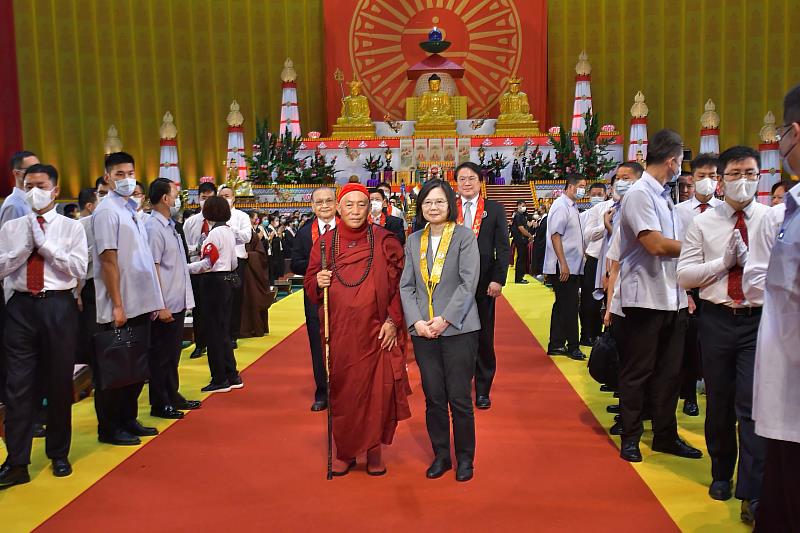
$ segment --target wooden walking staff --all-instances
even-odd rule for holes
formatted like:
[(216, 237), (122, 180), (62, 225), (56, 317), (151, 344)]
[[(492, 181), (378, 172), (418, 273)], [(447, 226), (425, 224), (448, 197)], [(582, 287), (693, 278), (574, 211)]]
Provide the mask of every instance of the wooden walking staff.
[[(326, 377), (327, 429), (327, 480), (333, 479), (332, 468), (332, 446), (333, 442), (332, 431), (332, 416), (330, 390), (330, 345), (329, 316), (329, 294), (328, 287), (323, 287), (324, 332), (325, 364)], [(327, 261), (325, 241), (319, 238), (321, 255), (321, 270), (327, 270)]]

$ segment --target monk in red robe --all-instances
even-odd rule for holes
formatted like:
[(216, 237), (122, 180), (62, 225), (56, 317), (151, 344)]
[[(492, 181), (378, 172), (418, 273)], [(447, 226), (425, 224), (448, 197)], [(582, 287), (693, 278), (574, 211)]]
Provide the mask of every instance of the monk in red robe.
[[(355, 466), (357, 456), (367, 453), (367, 474), (382, 475), (387, 471), (381, 456), (381, 446), (391, 444), (398, 422), (410, 417), (407, 395), (409, 388), (404, 352), (398, 345), (398, 328), (404, 325), (399, 290), (399, 281), (403, 270), (404, 254), (401, 244), (392, 233), (379, 226), (368, 223), (369, 194), (362, 184), (348, 183), (339, 193), (338, 210), (341, 217), (334, 230), (322, 235), (312, 249), (304, 282), (306, 294), (320, 308), (320, 320), (324, 330), (323, 287), (329, 287), (330, 389), (330, 403), (335, 446), (334, 475), (345, 475)], [(327, 258), (325, 271), (321, 267), (320, 241), (324, 243)]]

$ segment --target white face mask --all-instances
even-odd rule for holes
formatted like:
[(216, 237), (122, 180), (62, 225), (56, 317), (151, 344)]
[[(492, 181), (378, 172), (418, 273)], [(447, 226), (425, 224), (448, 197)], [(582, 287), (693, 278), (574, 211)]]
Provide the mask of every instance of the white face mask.
[(181, 207), (181, 201), (180, 197), (177, 197), (175, 201), (175, 205), (172, 207), (170, 207), (170, 216), (173, 217), (177, 216), (179, 214)]
[(35, 187), (26, 193), (26, 202), (30, 205), (33, 210), (39, 211), (47, 207), (53, 201), (53, 190), (48, 191), (37, 187)]
[(580, 199), (584, 198), (586, 192), (585, 188), (580, 187), (582, 188), (576, 188), (576, 198), (578, 199)]
[(234, 203), (234, 199), (230, 198), (226, 199), (229, 205), (229, 207), (233, 208)]
[(591, 197), (590, 198), (590, 204), (592, 205), (596, 205), (600, 203), (605, 199), (601, 198), (603, 197), (593, 196)]
[(700, 180), (695, 183), (695, 189), (698, 194), (702, 196), (711, 196), (715, 191), (717, 186), (717, 182), (710, 178), (705, 178)]
[(520, 206), (518, 209), (519, 212), (522, 213), (526, 212), (526, 206)]
[(206, 200), (204, 199), (199, 199), (198, 202), (201, 209), (201, 211), (204, 205)]
[(737, 180), (725, 183), (725, 192), (726, 196), (737, 202), (746, 202), (754, 197), (758, 187), (758, 181), (743, 179)]
[(115, 191), (120, 195), (124, 197), (129, 197), (135, 192), (136, 182), (135, 178), (124, 178), (115, 182)]
[(615, 181), (614, 190), (618, 196), (623, 197), (624, 195), (631, 186), (632, 185), (630, 181), (620, 180)]
[(136, 205), (137, 209), (139, 209), (141, 207), (142, 203), (142, 198), (138, 197), (130, 197), (130, 198)]
[(384, 202), (372, 200), (374, 201), (371, 201), (371, 209), (372, 213), (379, 213), (383, 208), (383, 203)]

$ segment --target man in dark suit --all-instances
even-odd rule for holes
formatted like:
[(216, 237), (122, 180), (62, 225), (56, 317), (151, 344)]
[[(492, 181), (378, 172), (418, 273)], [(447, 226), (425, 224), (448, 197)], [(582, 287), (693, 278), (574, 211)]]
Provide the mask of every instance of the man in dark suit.
[[(310, 220), (299, 229), (293, 243), (291, 259), (291, 267), (294, 274), (305, 276), (312, 248), (320, 236), (334, 229), (336, 225), (336, 202), (335, 191), (329, 187), (319, 187), (313, 191), (311, 199), (312, 209), (316, 217)], [(312, 365), (316, 387), (314, 401), (311, 407), (311, 411), (321, 411), (327, 409), (327, 379), (321, 339), (318, 306), (310, 301), (308, 296), (304, 294), (306, 324), (312, 360)]]
[(459, 211), (458, 222), (471, 229), (477, 235), (480, 257), (480, 274), (476, 294), (476, 301), (481, 324), (475, 379), (476, 407), (480, 409), (487, 409), (491, 406), (490, 391), (496, 369), (496, 360), (494, 346), (495, 300), (500, 294), (505, 283), (509, 264), (510, 250), (508, 235), (508, 228), (503, 207), (497, 202), (481, 198), (481, 175), (479, 167), (473, 163), (467, 162), (458, 166), (455, 173), (459, 196), (458, 203)]
[(370, 208), (369, 219), (372, 223), (380, 225), (389, 231), (395, 234), (404, 246), (406, 238), (403, 220), (397, 217), (390, 215), (388, 209), (388, 200), (384, 191), (380, 188), (374, 188), (370, 190)]

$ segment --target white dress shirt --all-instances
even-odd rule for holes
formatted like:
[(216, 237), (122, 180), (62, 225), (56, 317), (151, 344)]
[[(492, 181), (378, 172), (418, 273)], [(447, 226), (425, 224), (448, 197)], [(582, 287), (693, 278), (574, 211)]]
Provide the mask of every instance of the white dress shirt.
[(171, 313), (178, 313), (193, 308), (195, 304), (183, 242), (176, 230), (174, 221), (165, 217), (160, 213), (154, 211), (145, 223), (145, 227), (148, 233), (150, 248), (155, 264), (159, 266), (158, 272), (165, 306)]
[(586, 250), (586, 255), (596, 259), (600, 259), (603, 240), (607, 233), (604, 222), (605, 215), (613, 206), (615, 200), (606, 200), (595, 205), (581, 214), (584, 219), (583, 224), (583, 231), (584, 243)]
[[(42, 215), (45, 221), (43, 229), (45, 241), (44, 245), (36, 252), (44, 258), (44, 292), (55, 291), (72, 290), (86, 274), (88, 259), (88, 251), (85, 233), (79, 221), (59, 215), (54, 208)], [(4, 279), (4, 288), (9, 291), (29, 292), (27, 285), (27, 262), (35, 247), (31, 224), (38, 224), (33, 213), (7, 222), (0, 231), (0, 279)]]
[(88, 250), (88, 261), (87, 270), (85, 278), (86, 280), (94, 278), (93, 261), (94, 245), (95, 247), (94, 235), (92, 227), (92, 221), (91, 216), (80, 218), (79, 221), (83, 228), (86, 235)]
[[(737, 219), (736, 212), (726, 201), (693, 218), (683, 240), (678, 266), (678, 281), (682, 288), (687, 289), (700, 288), (700, 298), (709, 302), (734, 307), (760, 307), (763, 303), (761, 297), (736, 304), (728, 294), (728, 270), (724, 265), (724, 254), (733, 233)], [(753, 200), (743, 209), (748, 238), (758, 233), (763, 217), (771, 208)], [(755, 261), (750, 256), (746, 262)]]
[(744, 267), (742, 283), (744, 296), (751, 301), (763, 301), (767, 269), (774, 244), (783, 222), (786, 210), (785, 204), (780, 204), (770, 208), (763, 217), (760, 225), (755, 234), (749, 234), (748, 260)]
[(316, 218), (319, 230), (319, 236), (323, 235), (325, 232), (324, 226), (327, 224), (329, 225), (329, 231), (334, 229), (336, 226), (336, 217), (334, 217), (328, 222), (323, 222), (320, 218)]
[[(200, 260), (189, 265), (190, 274), (200, 274), (208, 272), (229, 272), (237, 270), (238, 260), (236, 254), (236, 238), (232, 229), (226, 225), (213, 227), (208, 236), (203, 243), (202, 257)], [(208, 253), (203, 254), (203, 250), (210, 245), (215, 247), (218, 254), (216, 261), (213, 261)]]
[(24, 216), (32, 212), (31, 208), (26, 200), (26, 192), (14, 186), (11, 194), (5, 199), (0, 207), (0, 229), (7, 222)]
[[(606, 255), (606, 259), (610, 261), (619, 262), (620, 254), (620, 240), (621, 240), (619, 228), (617, 228), (614, 232), (611, 238)], [(618, 316), (624, 317), (625, 315), (622, 309), (620, 294), (620, 281), (621, 277), (618, 275), (614, 286), (610, 305), (610, 309), (612, 313)]]
[(571, 275), (580, 275), (583, 269), (584, 255), (583, 233), (580, 222), (580, 215), (576, 203), (564, 193), (554, 201), (549, 211), (546, 235), (546, 247), (543, 274), (555, 275), (558, 259), (552, 244), (552, 235), (558, 233), (561, 237), (563, 252)]
[[(696, 196), (693, 196), (688, 200), (681, 202), (676, 205), (676, 212), (680, 221), (679, 236), (678, 240), (683, 241), (684, 234), (693, 218), (701, 213), (701, 203)], [(722, 201), (717, 198), (713, 197), (707, 203), (708, 207), (706, 210), (717, 206), (723, 203)]]
[(199, 259), (199, 251), (198, 249), (201, 238), (201, 232), (204, 219), (201, 211), (186, 219), (183, 225), (183, 230), (190, 261), (195, 261)]
[(231, 208), (231, 220), (227, 223), (234, 235), (236, 244), (235, 253), (237, 258), (242, 259), (247, 259), (247, 253), (244, 246), (249, 242), (253, 234), (252, 225), (248, 214), (235, 208)]
[(800, 186), (796, 185), (785, 195), (785, 217), (774, 244), (767, 272), (763, 311), (758, 335), (755, 362), (753, 412), (756, 434), (767, 438), (800, 443), (800, 359), (800, 267)]

